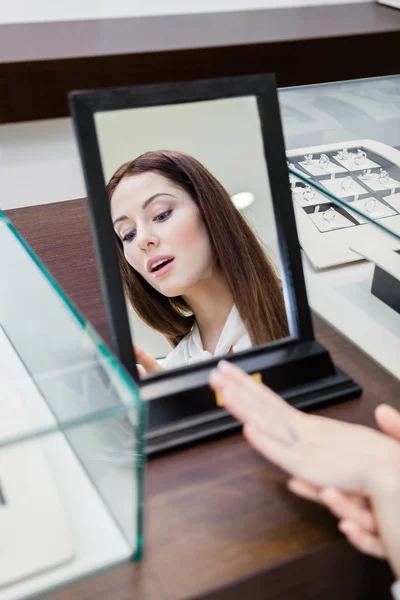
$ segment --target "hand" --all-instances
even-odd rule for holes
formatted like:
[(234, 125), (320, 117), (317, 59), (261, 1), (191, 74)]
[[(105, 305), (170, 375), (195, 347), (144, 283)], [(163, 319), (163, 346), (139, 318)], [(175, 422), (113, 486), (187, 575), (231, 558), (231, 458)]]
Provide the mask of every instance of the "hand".
[(139, 364), (138, 371), (141, 376), (154, 373), (160, 372), (164, 370), (162, 366), (155, 360), (153, 356), (146, 352), (136, 345), (134, 345), (134, 349), (137, 360)]
[(378, 558), (387, 558), (386, 550), (379, 531), (379, 527), (373, 506), (368, 498), (363, 494), (343, 492), (335, 488), (324, 487), (320, 488), (297, 478), (291, 478), (288, 482), (288, 488), (297, 495), (324, 505), (339, 519), (339, 528), (353, 546), (362, 552)]
[[(400, 492), (400, 444), (390, 437), (363, 426), (349, 424), (322, 417), (301, 413), (290, 406), (270, 390), (233, 365), (222, 362), (210, 378), (211, 388), (219, 391), (226, 408), (244, 423), (244, 433), (250, 443), (273, 462), (296, 477), (318, 488), (323, 487), (335, 488), (367, 497), (371, 502), (387, 556), (396, 577), (400, 580), (400, 522), (398, 516)], [(362, 531), (341, 524), (341, 528), (354, 543), (358, 543)]]
[[(374, 509), (368, 498), (358, 494), (348, 494), (336, 489), (324, 488), (319, 488), (297, 478), (291, 478), (288, 482), (289, 489), (301, 497), (326, 505), (339, 520), (339, 527), (352, 545), (362, 552), (378, 558), (387, 558), (387, 553), (379, 529)], [(389, 406), (382, 404), (375, 411), (375, 417), (378, 425), (383, 432), (400, 442), (400, 412)]]
[(336, 487), (344, 491), (355, 492), (371, 496), (381, 488), (381, 479), (393, 471), (393, 465), (400, 464), (400, 446), (388, 437), (367, 427), (340, 422), (335, 420), (302, 413), (289, 405), (264, 385), (256, 381), (237, 367), (223, 360), (209, 378), (212, 389), (219, 391), (226, 409), (244, 423), (244, 434), (251, 445), (273, 462), (291, 474), (319, 487)]

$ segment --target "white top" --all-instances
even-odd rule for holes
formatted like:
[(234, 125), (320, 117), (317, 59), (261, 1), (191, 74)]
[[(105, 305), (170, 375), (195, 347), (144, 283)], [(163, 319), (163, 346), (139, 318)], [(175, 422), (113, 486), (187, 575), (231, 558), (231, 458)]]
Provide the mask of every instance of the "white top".
[(392, 595), (394, 600), (400, 600), (400, 580), (399, 580), (392, 585), (391, 589)]
[(232, 349), (233, 353), (250, 348), (252, 345), (250, 339), (235, 304), (229, 315), (222, 331), (215, 350), (214, 355), (210, 352), (203, 349), (201, 338), (197, 323), (194, 324), (191, 332), (182, 339), (176, 347), (165, 359), (158, 361), (165, 368), (175, 368), (199, 362), (199, 361), (208, 360), (216, 356), (227, 354)]

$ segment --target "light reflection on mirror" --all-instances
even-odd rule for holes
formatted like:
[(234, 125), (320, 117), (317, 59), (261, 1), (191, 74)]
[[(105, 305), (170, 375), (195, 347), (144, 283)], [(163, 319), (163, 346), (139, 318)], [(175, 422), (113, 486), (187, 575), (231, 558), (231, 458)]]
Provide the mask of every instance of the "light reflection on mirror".
[(238, 210), (243, 210), (251, 205), (254, 201), (254, 195), (250, 192), (241, 192), (235, 194), (231, 196), (231, 200)]

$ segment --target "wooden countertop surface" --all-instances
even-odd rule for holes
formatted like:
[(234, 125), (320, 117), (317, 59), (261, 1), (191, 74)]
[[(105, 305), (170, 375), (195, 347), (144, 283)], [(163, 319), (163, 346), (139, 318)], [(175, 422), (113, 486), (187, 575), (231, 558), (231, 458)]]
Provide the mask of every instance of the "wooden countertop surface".
[[(153, 459), (148, 464), (146, 480), (145, 541), (145, 557), (142, 563), (117, 568), (51, 596), (52, 600), (126, 600), (130, 598), (145, 600), (200, 598), (211, 600), (287, 600), (292, 597), (298, 600), (389, 600), (390, 572), (386, 564), (363, 556), (351, 548), (337, 530), (336, 521), (325, 509), (297, 498), (286, 490), (285, 477), (280, 471), (251, 450), (239, 434), (216, 441), (202, 444)], [(108, 334), (98, 280), (85, 200), (75, 201), (11, 210), (6, 213), (75, 303), (107, 340)], [(321, 410), (319, 414), (373, 426), (373, 409), (379, 402), (386, 402), (400, 408), (400, 383), (317, 317), (315, 321), (317, 338), (330, 351), (335, 362), (365, 388), (363, 397)]]

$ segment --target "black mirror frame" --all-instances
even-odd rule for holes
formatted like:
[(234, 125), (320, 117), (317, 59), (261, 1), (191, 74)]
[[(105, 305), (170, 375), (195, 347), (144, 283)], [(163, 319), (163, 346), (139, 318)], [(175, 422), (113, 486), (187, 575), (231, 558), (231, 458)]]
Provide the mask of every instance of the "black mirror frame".
[(171, 370), (140, 380), (136, 365), (116, 249), (94, 119), (94, 114), (98, 112), (248, 96), (256, 97), (279, 242), (283, 287), (291, 337), (229, 356), (228, 359), (250, 373), (260, 372), (263, 381), (293, 405), (303, 410), (360, 395), (361, 388), (333, 364), (328, 352), (315, 340), (310, 309), (308, 303), (289, 181), (275, 77), (271, 74), (258, 74), (225, 78), (145, 85), (119, 88), (69, 92), (69, 103), (82, 162), (88, 196), (91, 221), (100, 276), (114, 352), (139, 386), (144, 399), (149, 401), (147, 439), (147, 453), (151, 455), (202, 439), (237, 430), (241, 426), (224, 409), (217, 406), (214, 395), (208, 385), (208, 378), (219, 359)]

